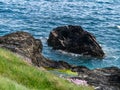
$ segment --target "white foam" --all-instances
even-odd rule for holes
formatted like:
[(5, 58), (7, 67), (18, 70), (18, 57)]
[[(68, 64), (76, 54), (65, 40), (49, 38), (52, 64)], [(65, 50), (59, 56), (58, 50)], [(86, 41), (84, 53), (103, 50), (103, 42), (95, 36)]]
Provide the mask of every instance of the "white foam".
[(117, 28), (120, 29), (120, 25), (117, 25)]
[(68, 55), (78, 57), (83, 55), (77, 54), (76, 54), (68, 52), (61, 50), (56, 50), (59, 52), (65, 55)]
[(105, 56), (107, 56), (107, 58), (111, 58), (115, 60), (118, 60), (120, 57), (116, 55), (117, 54), (115, 53), (120, 51), (116, 48), (108, 47), (104, 45), (103, 46), (103, 51), (105, 51)]

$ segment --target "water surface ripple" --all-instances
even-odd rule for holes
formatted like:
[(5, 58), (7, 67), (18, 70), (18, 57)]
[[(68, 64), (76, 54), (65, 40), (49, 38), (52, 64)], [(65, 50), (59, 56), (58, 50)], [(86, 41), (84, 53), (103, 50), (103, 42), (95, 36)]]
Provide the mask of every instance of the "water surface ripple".
[[(36, 38), (41, 39), (44, 45), (43, 54), (47, 57), (56, 60), (63, 60), (68, 62), (71, 64), (80, 65), (84, 65), (92, 69), (94, 68), (98, 68), (110, 66), (115, 66), (120, 67), (120, 0), (0, 0), (0, 35), (2, 36), (9, 33), (17, 31), (25, 31), (30, 33), (36, 37)], [(86, 30), (92, 33), (96, 36), (98, 42), (100, 43), (106, 54), (106, 57), (102, 60), (93, 58), (83, 57), (79, 55), (71, 54), (69, 54), (65, 52), (52, 50), (51, 47), (48, 47), (46, 41), (49, 35), (50, 31), (54, 28), (58, 26), (62, 26), (63, 25), (80, 25)]]

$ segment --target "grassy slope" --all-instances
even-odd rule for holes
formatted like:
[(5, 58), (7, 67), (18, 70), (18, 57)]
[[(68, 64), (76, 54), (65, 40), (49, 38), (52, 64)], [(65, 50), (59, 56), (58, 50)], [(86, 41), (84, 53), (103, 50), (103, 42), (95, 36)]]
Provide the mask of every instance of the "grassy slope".
[(0, 90), (92, 90), (92, 88), (88, 87), (81, 86), (77, 86), (68, 82), (68, 81), (62, 79), (50, 73), (45, 70), (36, 68), (37, 67), (33, 67), (33, 66), (28, 64), (18, 57), (14, 56), (16, 55), (4, 49), (1, 49), (0, 47)]
[(21, 85), (14, 81), (9, 79), (10, 78), (5, 78), (7, 77), (0, 76), (0, 90), (29, 90), (29, 89), (22, 85)]

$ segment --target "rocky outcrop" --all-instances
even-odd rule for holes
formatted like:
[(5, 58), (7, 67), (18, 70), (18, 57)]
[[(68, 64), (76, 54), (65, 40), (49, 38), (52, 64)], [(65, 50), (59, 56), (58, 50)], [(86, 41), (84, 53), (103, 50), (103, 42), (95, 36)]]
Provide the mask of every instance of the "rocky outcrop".
[(53, 49), (57, 49), (58, 51), (58, 49), (63, 50), (69, 52), (75, 53), (78, 54), (89, 55), (95, 57), (104, 57), (104, 53), (102, 49), (98, 43), (97, 43), (96, 39), (92, 34), (88, 32), (83, 30), (82, 27), (78, 26), (74, 26), (70, 25), (68, 26), (58, 27), (52, 30), (50, 33), (48, 41), (48, 45), (53, 47)]
[(78, 72), (79, 76), (75, 77), (71, 77), (69, 78), (76, 79), (82, 79), (87, 81), (89, 85), (91, 85), (95, 87), (95, 90), (120, 90), (120, 69), (116, 67), (110, 67), (99, 69), (89, 70), (87, 67), (81, 66), (76, 67), (78, 66), (74, 67), (73, 66), (71, 70), (77, 72)]
[(42, 44), (40, 40), (36, 39), (31, 35), (29, 33), (23, 32), (17, 32), (13, 33), (0, 37), (0, 47), (8, 49), (22, 56), (29, 58), (29, 60), (31, 60), (33, 64), (39, 67), (41, 66), (45, 68), (65, 69), (71, 69), (71, 71), (77, 72), (79, 76), (74, 77), (70, 77), (70, 78), (83, 79), (87, 81), (89, 85), (95, 86), (96, 90), (120, 90), (120, 69), (115, 67), (112, 67), (100, 69), (91, 70), (84, 66), (75, 66), (71, 65), (66, 62), (62, 61), (56, 61), (50, 60), (44, 57), (41, 52), (42, 52)]
[(4, 36), (0, 37), (0, 47), (5, 48), (11, 50), (11, 51), (16, 53), (24, 57), (30, 58), (28, 59), (31, 60), (32, 64), (37, 65), (35, 66), (40, 66), (48, 68), (50, 67), (51, 68), (58, 68), (65, 69), (70, 68), (70, 65), (68, 63), (61, 61), (53, 61), (48, 59), (43, 56), (41, 52), (42, 52), (43, 45), (42, 47), (42, 45), (41, 40), (35, 39), (33, 36), (26, 32), (19, 31), (19, 32), (12, 33)]

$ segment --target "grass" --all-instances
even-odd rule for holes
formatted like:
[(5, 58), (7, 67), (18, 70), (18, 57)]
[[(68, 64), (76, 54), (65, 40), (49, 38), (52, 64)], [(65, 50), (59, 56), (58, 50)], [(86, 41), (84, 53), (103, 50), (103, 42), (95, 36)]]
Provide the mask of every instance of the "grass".
[(57, 69), (49, 68), (45, 68), (46, 70), (56, 72), (57, 74), (57, 72), (65, 74), (68, 76), (77, 76), (79, 74), (76, 72), (72, 72), (71, 70), (67, 69)]
[(58, 77), (43, 69), (39, 69), (33, 66), (28, 64), (23, 60), (19, 57), (16, 56), (16, 55), (9, 51), (5, 49), (1, 49), (0, 47), (0, 90), (93, 90), (93, 88), (84, 86), (77, 86), (65, 80)]
[(22, 85), (17, 83), (17, 82), (14, 81), (9, 79), (9, 78), (1, 76), (0, 77), (0, 90), (29, 90), (29, 89)]
[(77, 76), (78, 75), (77, 72), (73, 72), (70, 70), (59, 70), (57, 71), (62, 72), (69, 75), (70, 73), (70, 75), (74, 75)]

